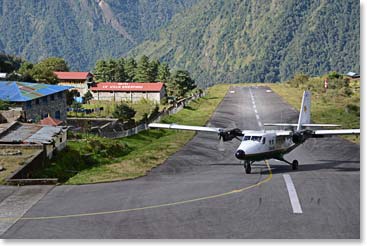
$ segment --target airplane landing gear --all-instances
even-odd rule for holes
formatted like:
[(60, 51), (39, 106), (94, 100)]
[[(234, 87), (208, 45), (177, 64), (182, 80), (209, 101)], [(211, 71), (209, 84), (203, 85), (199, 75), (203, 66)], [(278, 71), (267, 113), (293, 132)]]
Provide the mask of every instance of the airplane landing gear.
[(284, 162), (285, 162), (290, 165), (291, 165), (292, 169), (293, 170), (297, 170), (298, 168), (298, 161), (297, 160), (293, 160), (293, 162), (292, 163), (282, 158), (281, 159), (277, 159)]
[(292, 169), (293, 170), (297, 170), (298, 168), (298, 161), (297, 160), (293, 160), (292, 165), (291, 163)]
[(251, 164), (253, 164), (249, 161), (245, 161), (244, 164), (244, 166), (246, 174), (250, 174), (251, 172)]

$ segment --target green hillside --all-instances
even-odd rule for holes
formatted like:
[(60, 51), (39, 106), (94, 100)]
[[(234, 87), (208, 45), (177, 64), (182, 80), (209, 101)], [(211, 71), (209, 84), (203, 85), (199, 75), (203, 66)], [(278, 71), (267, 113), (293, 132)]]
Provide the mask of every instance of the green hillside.
[(160, 31), (159, 40), (155, 41), (146, 41), (133, 50), (131, 54), (144, 54), (169, 62), (171, 66), (182, 67), (189, 70), (201, 85), (205, 86), (221, 82), (230, 83), (248, 81), (282, 81), (290, 78), (297, 72), (301, 72), (311, 75), (318, 75), (334, 70), (342, 72), (354, 71), (359, 72), (359, 3), (351, 0), (343, 1), (299, 1), (295, 0), (281, 1), (262, 0), (234, 1), (204, 0), (174, 17), (169, 26)]
[(191, 6), (197, 0), (173, 0), (169, 1), (161, 0), (154, 1), (140, 0), (119, 1), (115, 0), (91, 0), (77, 1), (59, 0), (55, 1), (39, 0), (1, 0), (0, 6), (0, 52), (20, 56), (33, 62), (37, 62), (46, 57), (63, 57), (67, 62), (72, 70), (91, 70), (98, 59), (121, 56), (147, 38), (154, 38), (157, 29), (165, 25), (175, 13)]
[(32, 62), (37, 62), (46, 57), (63, 57), (67, 62), (71, 70), (91, 70), (99, 59), (117, 58), (124, 56), (138, 57), (144, 54), (161, 61), (166, 61), (174, 69), (184, 69), (189, 71), (201, 87), (217, 83), (256, 82), (270, 82), (287, 80), (298, 72), (316, 76), (335, 70), (341, 73), (352, 71), (359, 73), (360, 5), (358, 1), (348, 0), (341, 1), (311, 0), (304, 1), (290, 0), (279, 1), (271, 0), (128, 0), (91, 0), (77, 1), (59, 0), (55, 1), (39, 0), (2, 0), (0, 4), (0, 52), (19, 56)]

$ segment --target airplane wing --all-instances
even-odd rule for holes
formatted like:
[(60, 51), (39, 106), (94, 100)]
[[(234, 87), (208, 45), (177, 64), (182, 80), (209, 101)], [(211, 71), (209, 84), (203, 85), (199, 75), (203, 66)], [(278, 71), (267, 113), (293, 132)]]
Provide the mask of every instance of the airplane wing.
[(359, 135), (360, 133), (360, 129), (341, 129), (339, 130), (315, 130), (313, 133), (313, 135), (320, 136), (318, 135), (323, 136), (340, 135)]
[[(311, 135), (312, 138), (312, 136), (317, 137), (327, 136), (338, 135), (359, 135), (360, 133), (360, 129), (340, 129), (336, 130), (316, 130), (310, 131)], [(289, 131), (284, 130), (282, 131), (275, 131), (276, 135), (279, 136), (290, 136), (295, 132)]]
[(169, 124), (155, 123), (151, 123), (147, 126), (150, 128), (159, 128), (170, 129), (185, 130), (198, 131), (211, 132), (218, 133), (223, 129), (221, 128), (208, 127), (196, 126), (181, 125), (175, 124)]

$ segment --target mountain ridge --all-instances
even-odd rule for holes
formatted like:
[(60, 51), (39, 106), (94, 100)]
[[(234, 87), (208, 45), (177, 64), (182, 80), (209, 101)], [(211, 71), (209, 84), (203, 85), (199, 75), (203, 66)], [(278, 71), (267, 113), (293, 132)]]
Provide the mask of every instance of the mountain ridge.
[(340, 1), (312, 0), (305, 1), (249, 0), (244, 1), (234, 0), (136, 0), (119, 1), (113, 0), (84, 0), (80, 1), (64, 0), (54, 1), (38, 0), (20, 1), (3, 0), (0, 4), (0, 32), (10, 34), (0, 36), (0, 51), (22, 57), (35, 63), (45, 57), (56, 56), (64, 58), (72, 70), (92, 70), (97, 60), (127, 56), (137, 57), (147, 55), (154, 59), (169, 63), (171, 68), (188, 70), (201, 87), (223, 82), (273, 82), (287, 80), (297, 73), (317, 75), (336, 70), (343, 73), (349, 71), (359, 72), (360, 67), (359, 60), (360, 19), (359, 4), (352, 0)]

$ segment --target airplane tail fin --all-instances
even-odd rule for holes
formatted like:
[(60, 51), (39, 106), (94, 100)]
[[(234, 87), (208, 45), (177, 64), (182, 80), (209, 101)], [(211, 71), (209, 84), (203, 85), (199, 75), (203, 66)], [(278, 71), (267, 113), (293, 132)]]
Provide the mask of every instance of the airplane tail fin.
[(310, 124), (311, 122), (311, 92), (309, 91), (304, 91), (303, 96), (302, 102), (300, 110), (299, 118), (297, 126), (297, 131), (301, 130), (303, 124)]

